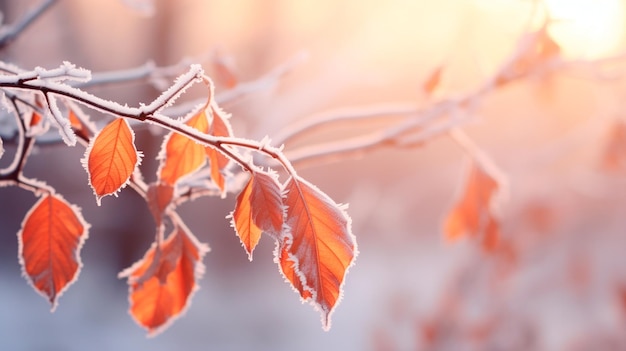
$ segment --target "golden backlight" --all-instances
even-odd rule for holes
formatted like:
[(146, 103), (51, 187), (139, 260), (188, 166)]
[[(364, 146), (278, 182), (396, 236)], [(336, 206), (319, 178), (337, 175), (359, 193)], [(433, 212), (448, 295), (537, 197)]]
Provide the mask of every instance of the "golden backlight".
[(595, 58), (610, 55), (617, 51), (623, 39), (625, 22), (624, 17), (624, 2), (620, 0), (544, 0), (549, 16), (558, 22), (551, 27), (551, 32), (556, 40), (562, 47), (566, 56), (574, 58)]

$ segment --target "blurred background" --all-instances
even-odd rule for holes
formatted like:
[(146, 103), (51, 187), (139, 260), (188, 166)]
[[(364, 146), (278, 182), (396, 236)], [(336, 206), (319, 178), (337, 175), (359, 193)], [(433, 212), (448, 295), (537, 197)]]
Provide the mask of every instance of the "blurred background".
[[(537, 8), (532, 1), (510, 0), (314, 0), (190, 0), (168, 1), (61, 0), (0, 54), (1, 59), (29, 70), (37, 66), (52, 68), (66, 60), (97, 73), (138, 67), (151, 60), (160, 66), (199, 61), (216, 80), (218, 94), (233, 87), (216, 67), (215, 56), (227, 64), (238, 83), (255, 80), (295, 57), (297, 62), (284, 77), (223, 106), (231, 114), (235, 135), (255, 139), (273, 135), (302, 118), (340, 108), (365, 108), (377, 104), (411, 104), (428, 107), (435, 100), (463, 96), (484, 84), (518, 47), (519, 39), (548, 16), (555, 20), (549, 31), (563, 58), (579, 63), (578, 68), (520, 81), (488, 93), (465, 130), (507, 177), (508, 190), (500, 208), (503, 235), (512, 247), (507, 253), (488, 255), (472, 239), (449, 244), (442, 237), (442, 220), (460, 192), (467, 163), (466, 152), (444, 135), (415, 148), (381, 148), (340, 162), (303, 167), (298, 173), (341, 203), (348, 203), (360, 254), (346, 278), (343, 300), (335, 311), (331, 331), (323, 332), (318, 313), (300, 299), (282, 279), (273, 260), (273, 242), (264, 236), (251, 263), (225, 217), (233, 209), (235, 197), (200, 199), (186, 204), (178, 211), (196, 236), (213, 249), (205, 258), (206, 272), (186, 314), (159, 336), (150, 339), (128, 314), (127, 285), (116, 274), (143, 256), (154, 236), (154, 223), (144, 202), (129, 188), (97, 205), (80, 162), (84, 149), (49, 144), (35, 149), (24, 174), (48, 182), (70, 202), (80, 206), (84, 217), (92, 226), (81, 256), (84, 266), (78, 281), (61, 297), (56, 311), (51, 314), (46, 300), (38, 296), (20, 274), (16, 235), (25, 214), (36, 200), (32, 194), (16, 188), (0, 188), (0, 350), (506, 350), (626, 350), (626, 167), (601, 167), (608, 157), (626, 157), (625, 140), (612, 140), (612, 131), (623, 121), (626, 3), (619, 0), (552, 0)], [(160, 92), (145, 80), (90, 88), (94, 94), (133, 106), (153, 100)], [(147, 130), (137, 130), (138, 148), (145, 153), (142, 169), (148, 181), (153, 179), (160, 140)], [(4, 24), (12, 24), (39, 1), (0, 1)], [(355, 123), (344, 130), (325, 129), (301, 142), (310, 143), (361, 130)], [(436, 68), (443, 67), (443, 77), (434, 95), (427, 99), (421, 87)], [(5, 140), (7, 151), (0, 164), (8, 164), (13, 147)], [(184, 100), (205, 96), (204, 90), (192, 91)], [(153, 5), (153, 15), (135, 8)], [(102, 120), (97, 112), (87, 111), (96, 120)]]

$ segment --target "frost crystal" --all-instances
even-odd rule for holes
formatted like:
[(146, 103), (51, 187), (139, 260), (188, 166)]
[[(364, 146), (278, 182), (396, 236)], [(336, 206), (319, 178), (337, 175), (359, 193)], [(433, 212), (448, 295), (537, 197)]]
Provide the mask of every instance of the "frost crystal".
[(37, 66), (32, 72), (26, 72), (20, 75), (26, 80), (39, 79), (43, 80), (60, 81), (71, 80), (69, 81), (85, 82), (91, 80), (91, 71), (82, 68), (78, 68), (73, 64), (65, 60), (62, 65), (58, 68), (50, 70), (45, 69)]
[(58, 107), (55, 96), (47, 96), (48, 103), (52, 118), (59, 130), (59, 132), (63, 140), (67, 145), (72, 146), (76, 145), (76, 136), (72, 130), (71, 125), (68, 119), (64, 117)]
[(202, 79), (203, 70), (201, 66), (194, 63), (187, 72), (178, 77), (170, 88), (166, 90), (157, 98), (151, 103), (149, 105), (141, 106), (140, 110), (144, 113), (153, 113), (158, 111), (173, 104), (178, 97), (185, 92), (186, 89), (190, 87), (192, 83), (196, 82)]

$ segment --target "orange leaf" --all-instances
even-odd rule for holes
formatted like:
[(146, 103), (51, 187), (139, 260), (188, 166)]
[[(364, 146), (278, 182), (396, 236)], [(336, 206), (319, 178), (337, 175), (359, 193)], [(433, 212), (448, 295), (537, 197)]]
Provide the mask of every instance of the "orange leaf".
[[(498, 182), (478, 166), (472, 163), (469, 170), (465, 186), (464, 191), (447, 217), (444, 224), (444, 237), (450, 242), (455, 241), (465, 236), (478, 236), (486, 230), (489, 222), (493, 216), (491, 212), (491, 202), (499, 187)], [(490, 229), (495, 231), (495, 227)], [(491, 235), (494, 233), (486, 233)]]
[(302, 281), (298, 274), (294, 261), (289, 259), (289, 254), (287, 245), (279, 245), (276, 250), (281, 253), (278, 257), (278, 262), (282, 273), (285, 277), (292, 285), (301, 295), (304, 300), (307, 300), (313, 297), (313, 295), (310, 289), (306, 288), (302, 285)]
[(82, 265), (79, 254), (84, 241), (87, 237), (89, 225), (85, 223), (78, 209), (70, 205), (58, 195), (47, 194), (36, 203), (27, 214), (22, 224), (22, 228), (18, 234), (19, 242), (19, 260), (25, 275), (36, 291), (49, 300), (53, 311), (56, 307), (58, 299), (63, 293), (77, 278)]
[[(207, 147), (205, 150), (210, 162), (211, 172), (211, 177), (216, 185), (217, 185), (222, 192), (222, 195), (225, 195), (225, 180), (222, 173), (230, 161), (228, 158), (218, 151), (211, 147)], [(212, 116), (212, 120), (209, 131), (208, 133), (214, 136), (219, 136), (228, 137), (232, 135), (231, 127), (227, 120), (227, 116), (221, 109), (212, 107), (211, 106)]]
[(156, 222), (158, 228), (162, 223), (162, 215), (166, 209), (170, 204), (174, 194), (174, 189), (171, 185), (159, 182), (157, 183), (151, 183), (148, 188), (146, 196), (147, 198), (148, 206)]
[(140, 156), (135, 147), (134, 142), (134, 135), (127, 121), (121, 118), (117, 118), (102, 129), (92, 140), (85, 153), (86, 166), (89, 176), (89, 182), (95, 193), (98, 204), (100, 204), (101, 198), (107, 195), (115, 194), (128, 183), (129, 179), (138, 163)]
[[(37, 110), (33, 110), (30, 114), (25, 114), (25, 124), (27, 128), (26, 132), (26, 136), (31, 137), (41, 135), (45, 133), (48, 129), (49, 125), (42, 116)], [(34, 105), (41, 110), (44, 110), (45, 104), (43, 98), (37, 95), (34, 101)]]
[[(290, 230), (284, 233), (278, 259), (281, 270), (304, 300), (309, 300), (321, 311), (323, 328), (328, 331), (330, 325), (330, 318), (333, 311), (341, 297), (341, 291), (346, 271), (352, 264), (357, 254), (356, 243), (355, 239), (351, 232), (350, 219), (343, 208), (332, 201), (328, 196), (312, 185), (300, 178), (291, 177), (285, 185), (286, 195), (284, 203), (287, 207), (286, 218), (286, 223)], [(285, 250), (286, 254), (281, 253)]]
[[(75, 133), (81, 138), (87, 140), (91, 139), (92, 133), (91, 128), (77, 116), (77, 112), (70, 108), (68, 113), (68, 117), (71, 126)], [(88, 117), (83, 115), (85, 119)]]
[(216, 79), (221, 84), (228, 89), (232, 89), (234, 87), (238, 84), (238, 79), (234, 72), (232, 63), (227, 60), (224, 56), (220, 55), (216, 55), (212, 61), (213, 66)]
[[(204, 147), (188, 137), (172, 132), (166, 139), (163, 145), (159, 156), (161, 163), (158, 173), (161, 180), (167, 184), (173, 185), (183, 177), (197, 170), (202, 167), (206, 160)], [(186, 123), (190, 127), (194, 128), (203, 133), (208, 133), (208, 121), (205, 108), (203, 108), (198, 112), (189, 118)]]
[(272, 175), (255, 171), (252, 175), (246, 186), (238, 196), (234, 211), (231, 215), (232, 225), (234, 228), (248, 254), (249, 259), (252, 260), (252, 254), (254, 249), (258, 243), (262, 232), (264, 232), (277, 237), (282, 228), (284, 207), (282, 203), (281, 191), (279, 186), (275, 179)]
[(120, 274), (120, 277), (128, 277), (130, 309), (130, 313), (136, 322), (148, 330), (150, 335), (154, 335), (163, 330), (184, 312), (189, 305), (190, 299), (197, 287), (196, 281), (200, 278), (204, 271), (202, 259), (208, 249), (207, 245), (200, 244), (185, 226), (179, 225), (174, 231), (160, 246), (157, 252), (155, 243), (146, 253), (144, 258)]
[[(28, 126), (32, 128), (42, 122), (43, 118), (42, 118), (41, 114), (40, 114), (34, 110), (33, 110), (30, 116), (30, 119), (28, 123)], [(40, 109), (44, 109), (44, 103), (43, 98), (39, 95), (38, 94), (35, 98), (34, 104)]]
[(31, 118), (30, 120), (29, 127), (33, 127), (37, 125), (42, 122), (42, 117), (39, 113), (35, 112), (32, 112)]
[(431, 72), (429, 76), (423, 84), (422, 88), (425, 94), (428, 96), (432, 95), (439, 86), (441, 81), (442, 74), (444, 66), (442, 65)]
[(489, 253), (495, 253), (497, 249), (500, 242), (500, 230), (498, 221), (490, 215), (488, 216), (485, 231), (482, 242), (482, 246), (485, 251)]
[(616, 121), (611, 128), (606, 146), (605, 146), (601, 161), (601, 165), (603, 169), (609, 172), (613, 172), (626, 171), (626, 122), (620, 121)]

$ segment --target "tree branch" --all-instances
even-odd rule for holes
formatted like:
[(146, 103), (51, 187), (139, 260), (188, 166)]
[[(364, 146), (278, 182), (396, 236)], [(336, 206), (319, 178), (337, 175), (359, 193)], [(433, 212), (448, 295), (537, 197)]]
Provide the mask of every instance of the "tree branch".
[(53, 5), (56, 3), (56, 0), (43, 0), (40, 4), (29, 11), (15, 24), (11, 26), (4, 26), (0, 35), (0, 51), (6, 47), (10, 44), (28, 27), (38, 18), (44, 13)]

